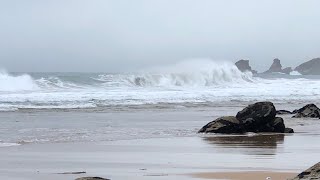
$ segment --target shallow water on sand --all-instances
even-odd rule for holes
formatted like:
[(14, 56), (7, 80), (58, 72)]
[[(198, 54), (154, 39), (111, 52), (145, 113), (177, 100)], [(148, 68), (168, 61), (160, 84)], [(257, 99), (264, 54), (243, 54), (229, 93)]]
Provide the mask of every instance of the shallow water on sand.
[[(209, 135), (197, 134), (198, 129), (218, 116), (235, 114), (246, 105), (242, 104), (203, 108), (173, 109), (133, 110), (129, 112), (117, 111), (100, 111), (96, 112), (88, 111), (31, 111), (5, 112), (1, 113), (0, 131), (1, 143), (16, 143), (20, 146), (0, 147), (0, 179), (7, 179), (73, 179), (77, 175), (59, 175), (55, 173), (79, 171), (86, 171), (87, 175), (102, 176), (114, 179), (190, 179), (193, 177), (185, 175), (192, 173), (230, 171), (270, 171), (298, 172), (310, 166), (318, 161), (320, 146), (319, 119), (293, 119), (288, 116), (283, 116), (287, 125), (295, 129), (296, 134), (248, 134), (244, 136)], [(285, 104), (275, 104), (280, 109), (287, 109), (292, 110), (300, 106), (300, 104), (291, 105)]]

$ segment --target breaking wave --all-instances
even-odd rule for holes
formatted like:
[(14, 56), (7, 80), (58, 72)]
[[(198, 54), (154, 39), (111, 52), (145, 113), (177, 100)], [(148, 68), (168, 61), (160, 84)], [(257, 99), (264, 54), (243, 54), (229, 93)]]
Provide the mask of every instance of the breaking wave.
[(21, 75), (17, 76), (10, 75), (6, 72), (5, 71), (1, 71), (0, 74), (0, 82), (1, 86), (0, 87), (0, 91), (30, 91), (39, 89), (38, 85), (36, 83), (30, 75), (26, 74)]
[(68, 76), (64, 76), (58, 77), (54, 76), (50, 76), (34, 78), (27, 74), (17, 75), (12, 75), (5, 72), (0, 72), (0, 82), (1, 84), (0, 91), (10, 92), (21, 91), (55, 90), (64, 89), (72, 89), (116, 87), (135, 86), (143, 87), (148, 86), (162, 87), (181, 86), (210, 86), (234, 83), (251, 82), (253, 81), (251, 72), (246, 73), (240, 72), (234, 64), (227, 62), (216, 62), (208, 60), (194, 60), (179, 63), (169, 66), (155, 68), (151, 68), (142, 72), (127, 74), (101, 74), (96, 76), (98, 77), (85, 78), (80, 81), (75, 76), (73, 80)]
[(249, 72), (245, 73), (239, 71), (237, 67), (233, 64), (229, 62), (216, 62), (208, 60), (194, 60), (183, 62), (169, 66), (163, 67), (152, 68), (139, 73), (116, 76), (112, 76), (108, 75), (104, 76), (100, 76), (100, 80), (110, 81), (117, 82), (120, 84), (127, 83), (128, 85), (139, 86), (154, 86), (159, 87), (182, 86), (210, 86), (219, 85), (227, 83), (232, 83), (253, 82), (252, 73)]
[(17, 111), (21, 109), (74, 109), (97, 108), (112, 108), (137, 106), (145, 108), (145, 106), (175, 104), (190, 106), (202, 104), (215, 104), (219, 102), (268, 100), (278, 102), (299, 102), (309, 100), (320, 100), (320, 77), (307, 77), (294, 74), (290, 77), (277, 74), (271, 77), (253, 76), (251, 72), (246, 73), (240, 72), (234, 64), (230, 62), (217, 62), (209, 60), (190, 60), (168, 66), (150, 68), (136, 73), (109, 74), (93, 73), (54, 73), (10, 74), (4, 71), (0, 72), (0, 111)]

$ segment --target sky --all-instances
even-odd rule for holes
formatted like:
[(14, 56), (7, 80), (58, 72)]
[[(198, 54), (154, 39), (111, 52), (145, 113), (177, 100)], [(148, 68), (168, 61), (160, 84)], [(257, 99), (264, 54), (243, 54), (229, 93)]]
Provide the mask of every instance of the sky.
[(27, 0), (0, 0), (0, 68), (10, 71), (27, 72), (114, 72), (133, 71), (143, 67), (174, 63), (188, 59), (209, 58), (213, 60), (223, 60), (235, 62), (240, 59), (249, 59), (253, 68), (262, 71), (267, 69), (271, 65), (273, 58), (279, 58), (284, 66), (296, 66), (315, 57), (320, 57), (320, 0), (189, 0)]

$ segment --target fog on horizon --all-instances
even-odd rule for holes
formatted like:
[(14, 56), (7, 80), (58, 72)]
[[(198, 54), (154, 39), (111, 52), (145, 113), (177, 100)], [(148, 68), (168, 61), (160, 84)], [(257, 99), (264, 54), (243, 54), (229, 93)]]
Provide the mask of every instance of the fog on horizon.
[(320, 56), (320, 10), (320, 0), (284, 0), (280, 1), (272, 0), (265, 1), (247, 0), (227, 0), (223, 1), (211, 0), (99, 0), (92, 1), (86, 0), (53, 1), (31, 0), (27, 1), (11, 0), (2, 0), (0, 6), (0, 69), (5, 69), (9, 71), (30, 72), (112, 72), (133, 71), (144, 67), (175, 63), (187, 59), (208, 58), (216, 60), (236, 61), (242, 59), (250, 59), (252, 68), (262, 71), (267, 69), (271, 65), (273, 58), (279, 58), (284, 66), (296, 66), (301, 63)]

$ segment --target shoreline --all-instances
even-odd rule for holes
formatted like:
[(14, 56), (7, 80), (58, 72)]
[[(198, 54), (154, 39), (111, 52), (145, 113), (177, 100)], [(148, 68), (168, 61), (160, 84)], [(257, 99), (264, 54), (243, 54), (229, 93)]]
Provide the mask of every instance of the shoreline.
[(231, 180), (260, 180), (258, 179), (265, 180), (284, 180), (286, 179), (295, 177), (298, 173), (287, 172), (271, 171), (241, 171), (237, 172), (222, 172), (202, 173), (196, 173), (191, 175), (191, 177), (203, 179), (207, 179), (226, 180), (224, 179)]
[[(129, 140), (102, 142), (64, 143), (40, 144), (26, 144), (19, 146), (0, 148), (0, 156), (3, 157), (0, 163), (0, 179), (25, 180), (51, 180), (55, 179), (68, 180), (76, 179), (77, 177), (96, 176), (112, 179), (154, 180), (158, 179), (163, 180), (182, 179), (191, 180), (221, 177), (220, 175), (228, 175), (233, 180), (235, 174), (248, 171), (253, 172), (268, 172), (276, 177), (279, 175), (294, 175), (306, 168), (315, 162), (310, 158), (317, 155), (317, 148), (313, 149), (302, 149), (297, 151), (295, 143), (301, 141), (300, 137), (290, 136), (286, 136), (279, 138), (266, 138), (259, 135), (256, 137), (249, 137), (248, 141), (242, 141), (241, 137), (235, 139), (225, 138), (184, 137), (149, 139)], [(58, 174), (66, 172), (86, 172), (86, 174), (77, 175), (71, 174)], [(273, 141), (262, 146), (257, 145), (256, 142), (261, 141), (269, 141)], [(312, 143), (317, 140), (315, 138), (305, 142), (307, 145)], [(253, 173), (255, 177), (260, 177), (260, 173)], [(283, 142), (288, 144), (284, 147)], [(229, 142), (225, 144), (220, 142)], [(309, 154), (305, 154), (308, 150)]]

